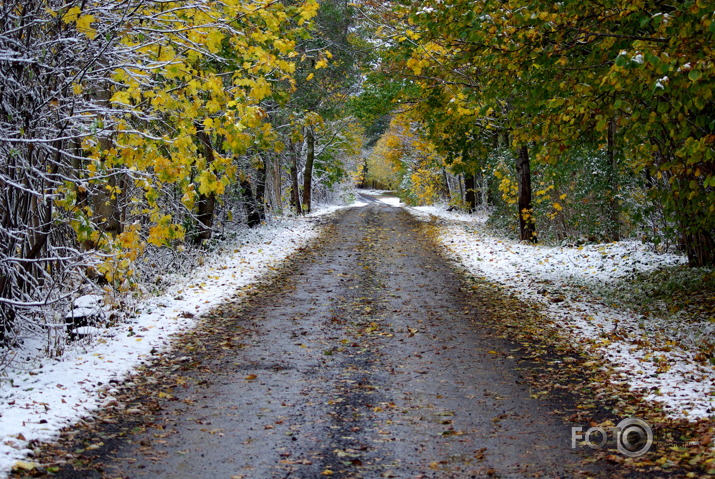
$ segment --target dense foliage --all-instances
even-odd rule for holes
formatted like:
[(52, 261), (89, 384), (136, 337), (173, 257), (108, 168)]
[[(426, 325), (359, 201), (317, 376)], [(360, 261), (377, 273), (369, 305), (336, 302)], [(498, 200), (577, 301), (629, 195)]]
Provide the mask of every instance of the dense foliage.
[[(665, 3), (657, 1), (556, 2), (512, 0), (502, 1), (428, 0), (419, 2), (395, 2), (389, 7), (369, 9), (380, 29), (385, 48), (380, 73), (371, 79), (384, 92), (392, 91), (396, 78), (411, 85), (393, 98), (401, 113), (407, 116), (463, 178), (467, 191), (479, 184), (491, 189), (485, 197), (498, 205), (518, 204), (522, 240), (536, 240), (536, 225), (557, 237), (593, 233), (601, 239), (615, 239), (634, 232), (649, 232), (654, 239), (676, 239), (694, 266), (715, 263), (715, 166), (715, 123), (713, 119), (713, 37), (715, 33), (714, 2), (705, 0)], [(471, 209), (480, 194), (463, 197)]]
[[(286, 115), (290, 99), (330, 67), (330, 45), (299, 51), (316, 36), (315, 19), (321, 4), (314, 0), (297, 1), (239, 0), (176, 2), (145, 0), (115, 1), (4, 1), (0, 7), (0, 310), (0, 343), (12, 339), (18, 327), (64, 321), (57, 312), (87, 284), (104, 287), (107, 292), (132, 290), (140, 277), (142, 263), (155, 264), (150, 273), (156, 275), (159, 258), (177, 258), (186, 248), (199, 247), (230, 224), (260, 225), (270, 207), (279, 212), (287, 204), (283, 184), (290, 184), (282, 166), (289, 161), (287, 150), (303, 148), (305, 137), (295, 123), (313, 131), (313, 161), (320, 171), (302, 186), (310, 192), (315, 184), (323, 195), (349, 174), (349, 153), (358, 151), (362, 140), (359, 128), (337, 114), (326, 119), (296, 107)], [(307, 162), (306, 153), (290, 158), (295, 166)], [(349, 152), (338, 156), (336, 148)]]
[[(494, 223), (516, 231), (523, 240), (588, 238), (607, 241), (634, 234), (679, 245), (694, 266), (715, 263), (715, 123), (713, 119), (713, 0), (691, 0), (671, 5), (653, 0), (586, 2), (426, 0), (420, 2), (239, 0), (176, 2), (137, 0), (121, 1), (3, 1), (0, 12), (0, 341), (13, 337), (18, 326), (57, 322), (56, 312), (87, 284), (126, 292), (192, 248), (200, 248), (231, 225), (259, 225), (272, 212), (304, 212), (351, 176), (363, 184), (399, 189), (407, 201), (417, 204), (445, 199), (458, 208), (489, 207)], [(364, 138), (373, 152), (362, 153)]]

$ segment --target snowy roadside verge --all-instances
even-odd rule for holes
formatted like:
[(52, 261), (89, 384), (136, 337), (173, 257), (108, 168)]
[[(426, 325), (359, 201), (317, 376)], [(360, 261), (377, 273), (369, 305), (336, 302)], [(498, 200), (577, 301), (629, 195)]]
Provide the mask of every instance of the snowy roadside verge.
[(560, 247), (536, 246), (495, 238), (486, 232), (483, 218), (450, 212), (434, 207), (408, 208), (413, 215), (422, 220), (435, 222), (439, 228), (438, 238), (450, 257), (465, 266), (470, 273), (503, 285), (515, 291), (522, 300), (540, 304), (554, 325), (582, 346), (609, 361), (619, 375), (613, 381), (624, 383), (639, 392), (673, 418), (694, 420), (715, 417), (715, 368), (695, 360), (695, 351), (687, 346), (688, 332), (675, 330), (672, 325), (606, 304), (590, 293), (593, 288), (610, 283), (631, 273), (647, 271), (663, 266), (682, 264), (686, 260), (678, 255), (655, 254), (637, 242), (624, 242), (578, 247)]
[(259, 281), (294, 253), (318, 237), (322, 229), (315, 217), (329, 214), (340, 208), (332, 207), (319, 210), (307, 218), (282, 219), (261, 228), (243, 231), (232, 244), (225, 247), (226, 253), (210, 257), (203, 266), (194, 270), (190, 277), (181, 278), (162, 295), (145, 300), (135, 317), (114, 327), (103, 330), (90, 340), (82, 340), (71, 345), (60, 359), (30, 358), (32, 366), (6, 370), (7, 377), (0, 377), (0, 477), (4, 477), (15, 466), (33, 467), (26, 459), (33, 452), (29, 448), (30, 441), (48, 441), (55, 438), (59, 430), (90, 414), (112, 400), (113, 385), (120, 382), (140, 365), (170, 346), (172, 335), (192, 329), (198, 322), (199, 316), (224, 301), (240, 297), (240, 290)]

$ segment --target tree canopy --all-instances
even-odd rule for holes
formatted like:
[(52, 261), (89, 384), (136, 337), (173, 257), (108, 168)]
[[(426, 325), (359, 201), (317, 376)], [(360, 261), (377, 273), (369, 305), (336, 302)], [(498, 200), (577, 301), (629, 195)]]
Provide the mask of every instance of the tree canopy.
[[(604, 198), (608, 212), (601, 227), (618, 239), (624, 201), (621, 184), (640, 177), (647, 200), (662, 209), (664, 228), (674, 231), (693, 265), (712, 264), (715, 260), (713, 247), (715, 196), (713, 109), (713, 2), (702, 0), (667, 4), (657, 1), (558, 2), (430, 0), (419, 2), (394, 2), (380, 8), (366, 8), (380, 26), (379, 34), (384, 46), (380, 76), (375, 74), (373, 85), (388, 85), (381, 90), (390, 93), (395, 76), (410, 85), (395, 95), (395, 104), (413, 119), (447, 159), (476, 174), (493, 171), (502, 191), (509, 197), (510, 180), (517, 184), (520, 220), (534, 222), (532, 194), (525, 186), (527, 173), (534, 161), (542, 182), (548, 183), (574, 171), (569, 162), (582, 161), (586, 145), (592, 158), (603, 155)], [(499, 173), (503, 160), (509, 156), (519, 175)], [(560, 201), (551, 201), (556, 215), (564, 208)]]
[(584, 235), (611, 241), (627, 235), (678, 243), (693, 265), (715, 264), (715, 238), (714, 1), (694, 0), (668, 4), (655, 0), (585, 2), (428, 0), (387, 2), (334, 0), (112, 1), (28, 1), (4, 1), (0, 7), (0, 312), (3, 341), (12, 335), (18, 319), (36, 321), (87, 281), (113, 292), (134, 289), (152, 256), (205, 247), (218, 232), (233, 224), (260, 225), (270, 212), (309, 212), (315, 199), (327, 198), (338, 184), (354, 177), (397, 188), (410, 203), (429, 202), (444, 198), (463, 209), (491, 208), (493, 220), (528, 241)]

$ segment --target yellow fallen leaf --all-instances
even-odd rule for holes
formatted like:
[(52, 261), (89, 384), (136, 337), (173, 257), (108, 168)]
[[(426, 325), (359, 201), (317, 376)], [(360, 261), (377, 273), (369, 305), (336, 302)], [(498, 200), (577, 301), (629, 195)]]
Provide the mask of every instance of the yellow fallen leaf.
[(334, 473), (333, 471), (329, 469), (325, 469), (322, 473), (322, 475), (326, 476), (333, 475)]
[(250, 374), (246, 376), (245, 379), (251, 381), (251, 380), (255, 380), (257, 377), (257, 375), (255, 374)]
[(13, 465), (13, 470), (17, 470), (21, 469), (23, 470), (30, 471), (34, 470), (37, 466), (37, 464), (33, 462), (23, 461), (16, 461)]

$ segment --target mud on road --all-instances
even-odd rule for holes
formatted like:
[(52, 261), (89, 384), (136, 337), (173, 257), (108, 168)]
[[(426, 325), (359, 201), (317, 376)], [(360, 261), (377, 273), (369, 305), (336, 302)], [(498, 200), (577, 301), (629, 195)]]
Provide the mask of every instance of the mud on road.
[(424, 225), (400, 208), (372, 204), (366, 207), (350, 209), (338, 214), (319, 245), (298, 255), (270, 284), (256, 289), (248, 300), (219, 307), (204, 319), (203, 326), (179, 341), (175, 350), (147, 369), (87, 432), (68, 431), (55, 448), (55, 460), (68, 459), (53, 477), (238, 478), (356, 478), (577, 477), (583, 469), (584, 451), (571, 449), (571, 429), (562, 418), (566, 406), (535, 397), (528, 382), (523, 379), (516, 343), (498, 338), (484, 322), (487, 312), (480, 309), (462, 275), (439, 254)]

